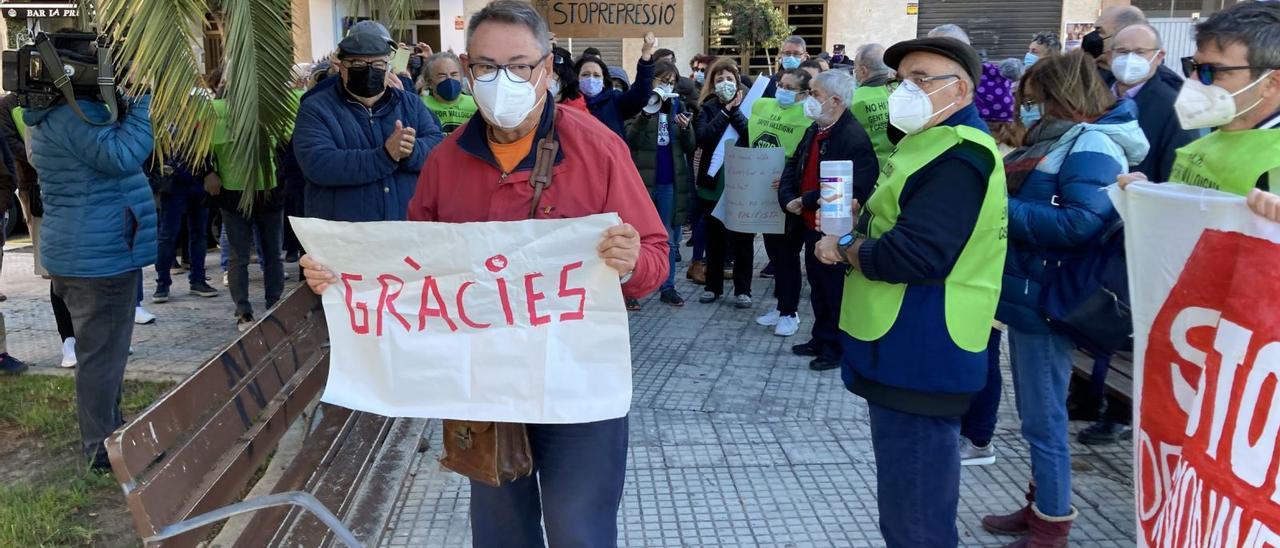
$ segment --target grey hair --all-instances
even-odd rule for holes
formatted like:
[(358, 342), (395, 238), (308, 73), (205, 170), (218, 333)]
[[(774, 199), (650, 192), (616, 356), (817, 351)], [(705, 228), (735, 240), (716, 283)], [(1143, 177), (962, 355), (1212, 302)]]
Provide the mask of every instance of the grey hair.
[(1144, 13), (1140, 8), (1131, 5), (1120, 7), (1114, 16), (1114, 22), (1115, 32), (1117, 33), (1127, 27), (1138, 24), (1146, 24), (1148, 21)]
[(865, 67), (871, 75), (877, 75), (890, 72), (891, 68), (885, 63), (883, 58), (885, 51), (884, 46), (878, 43), (869, 43), (861, 46), (856, 50), (855, 67)]
[(1062, 52), (1062, 45), (1056, 33), (1052, 32), (1041, 32), (1035, 34), (1032, 39), (1032, 43), (1040, 44), (1055, 52)]
[(804, 38), (800, 36), (796, 35), (792, 35), (783, 40), (783, 44), (791, 44), (800, 46), (800, 48), (807, 50), (807, 44)]
[(999, 63), (998, 68), (1000, 75), (1006, 79), (1016, 83), (1020, 80), (1024, 71), (1024, 64), (1022, 59), (1012, 58), (1008, 58)]
[(1216, 44), (1220, 49), (1233, 44), (1243, 44), (1247, 49), (1247, 64), (1255, 68), (1250, 73), (1257, 79), (1268, 69), (1280, 69), (1280, 3), (1272, 2), (1243, 2), (1215, 13), (1206, 20), (1196, 25), (1196, 43), (1199, 48), (1208, 43)]
[(813, 78), (810, 85), (811, 90), (814, 86), (820, 86), (823, 90), (832, 95), (840, 97), (843, 103), (846, 107), (852, 103), (853, 97), (857, 84), (853, 76), (846, 71), (826, 71)]
[(432, 64), (441, 60), (451, 60), (456, 64), (460, 71), (463, 69), (461, 62), (458, 56), (451, 52), (448, 51), (444, 52), (435, 53), (427, 58), (424, 62), (422, 66), (424, 74), (430, 71)]
[(550, 53), (550, 32), (547, 22), (537, 10), (530, 3), (517, 0), (496, 0), (474, 14), (471, 18), (467, 29), (468, 45), (470, 38), (481, 24), (489, 22), (523, 26), (530, 30), (539, 44), (541, 54), (544, 56)]
[(967, 44), (971, 43), (968, 35), (960, 26), (953, 24), (944, 24), (936, 27), (928, 33), (928, 37), (949, 37), (957, 39)]
[[(1127, 30), (1130, 28), (1144, 28), (1150, 31), (1155, 36), (1156, 49), (1163, 49), (1163, 43), (1159, 30), (1148, 23), (1137, 23), (1139, 24), (1130, 25), (1121, 30), (1116, 33), (1117, 37), (1122, 30)], [(1113, 40), (1111, 45), (1111, 49), (1115, 49), (1117, 43)]]

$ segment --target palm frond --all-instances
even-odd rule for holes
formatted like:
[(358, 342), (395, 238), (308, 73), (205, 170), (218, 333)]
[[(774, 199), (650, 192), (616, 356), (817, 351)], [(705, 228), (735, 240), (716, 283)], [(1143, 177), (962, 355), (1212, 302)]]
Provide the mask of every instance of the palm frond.
[(234, 180), (247, 181), (240, 206), (244, 210), (252, 206), (256, 181), (274, 179), (273, 148), (287, 139), (297, 110), (289, 90), (293, 60), (291, 24), (288, 18), (291, 8), (291, 0), (223, 0), (227, 23), (227, 69), (226, 74), (227, 134), (231, 142), (230, 156), (237, 160), (226, 168)]
[(212, 142), (214, 114), (209, 101), (204, 95), (192, 92), (202, 87), (202, 76), (195, 48), (203, 38), (202, 32), (207, 4), (202, 0), (98, 0), (96, 8), (100, 27), (111, 36), (116, 45), (114, 51), (118, 66), (128, 66), (126, 77), (134, 90), (149, 89), (152, 95), (151, 115), (159, 156), (178, 155), (197, 163), (206, 158)]

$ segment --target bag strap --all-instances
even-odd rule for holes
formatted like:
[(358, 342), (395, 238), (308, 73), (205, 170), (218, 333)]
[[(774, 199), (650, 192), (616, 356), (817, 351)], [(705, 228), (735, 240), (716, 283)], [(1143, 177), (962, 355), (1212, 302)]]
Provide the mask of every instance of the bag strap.
[(52, 75), (56, 74), (54, 84), (59, 90), (70, 107), (79, 117), (91, 125), (104, 126), (114, 124), (118, 119), (118, 105), (116, 101), (114, 70), (110, 55), (110, 50), (101, 39), (97, 45), (97, 55), (99, 74), (97, 81), (100, 95), (104, 101), (110, 117), (104, 122), (99, 122), (89, 119), (78, 106), (70, 79), (56, 50), (46, 35), (40, 33), (36, 40), (37, 51), (45, 66), (45, 70)]
[(556, 135), (555, 122), (556, 124), (555, 108), (553, 107), (551, 129), (547, 136), (539, 140), (536, 149), (536, 158), (530, 183), (534, 191), (528, 218), (531, 219), (535, 218), (543, 191), (552, 185), (552, 176), (559, 145)]

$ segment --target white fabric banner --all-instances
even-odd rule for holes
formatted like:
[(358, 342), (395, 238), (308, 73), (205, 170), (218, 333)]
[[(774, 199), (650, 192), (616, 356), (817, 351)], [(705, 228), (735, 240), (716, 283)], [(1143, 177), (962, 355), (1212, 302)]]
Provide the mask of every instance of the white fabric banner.
[(616, 213), (574, 219), (456, 224), (413, 222), (349, 223), (290, 217), (296, 232), (309, 254), (340, 277), (324, 294), (323, 301), (332, 346), (328, 381), (322, 399), (326, 402), (386, 416), (533, 423), (584, 423), (621, 417), (629, 412), (632, 390), (629, 330), (618, 275), (598, 257), (596, 249), (606, 229), (621, 223)]
[(1108, 192), (1125, 222), (1126, 252), (1134, 322), (1136, 507), (1140, 546), (1275, 546), (1280, 544), (1280, 480), (1277, 469), (1280, 428), (1280, 392), (1275, 388), (1280, 372), (1280, 226), (1251, 213), (1240, 196), (1177, 184), (1135, 183), (1123, 191), (1113, 186)]

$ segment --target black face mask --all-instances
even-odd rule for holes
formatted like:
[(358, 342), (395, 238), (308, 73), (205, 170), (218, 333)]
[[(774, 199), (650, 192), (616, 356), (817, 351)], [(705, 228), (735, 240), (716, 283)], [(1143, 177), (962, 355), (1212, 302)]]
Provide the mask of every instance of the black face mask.
[(1105, 39), (1102, 35), (1100, 31), (1095, 29), (1095, 30), (1084, 35), (1081, 42), (1081, 48), (1090, 55), (1095, 58), (1101, 57), (1104, 52)]
[(348, 68), (345, 85), (346, 89), (355, 96), (363, 98), (373, 98), (383, 93), (386, 88), (386, 69), (376, 69), (372, 67)]

